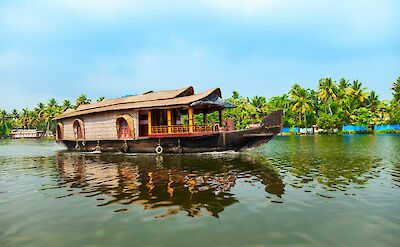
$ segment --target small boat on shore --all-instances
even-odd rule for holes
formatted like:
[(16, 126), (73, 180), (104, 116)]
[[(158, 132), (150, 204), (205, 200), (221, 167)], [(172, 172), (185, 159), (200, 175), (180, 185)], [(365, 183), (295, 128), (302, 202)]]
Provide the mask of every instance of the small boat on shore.
[[(280, 132), (283, 123), (281, 110), (276, 111), (263, 118), (261, 125), (253, 128), (239, 130), (235, 130), (232, 121), (226, 121), (223, 116), (223, 109), (236, 107), (223, 100), (219, 88), (211, 89), (195, 95), (193, 87), (188, 87), (177, 90), (151, 91), (138, 95), (113, 99), (106, 99), (97, 103), (79, 106), (76, 110), (69, 109), (55, 119), (57, 121), (56, 136), (56, 141), (66, 145), (69, 150), (98, 152), (105, 151), (118, 151), (134, 153), (191, 153), (221, 151), (240, 151), (259, 146), (267, 142)], [(218, 122), (210, 123), (207, 117), (212, 112), (218, 112)], [(202, 119), (202, 124), (195, 124), (195, 117), (198, 113)]]

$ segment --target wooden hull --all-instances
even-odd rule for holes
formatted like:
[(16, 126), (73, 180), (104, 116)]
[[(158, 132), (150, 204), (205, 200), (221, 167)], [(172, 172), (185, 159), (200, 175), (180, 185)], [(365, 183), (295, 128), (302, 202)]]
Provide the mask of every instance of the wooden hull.
[(160, 145), (163, 149), (163, 153), (194, 153), (220, 151), (241, 151), (250, 148), (257, 147), (267, 142), (280, 132), (280, 127), (274, 127), (270, 128), (262, 127), (257, 128), (237, 131), (211, 132), (200, 135), (176, 137), (172, 136), (168, 137), (155, 137), (141, 138), (134, 140), (115, 140), (87, 141), (72, 141), (64, 140), (59, 142), (65, 144), (68, 150), (81, 151), (91, 151), (114, 152), (143, 153), (156, 153), (156, 147)]

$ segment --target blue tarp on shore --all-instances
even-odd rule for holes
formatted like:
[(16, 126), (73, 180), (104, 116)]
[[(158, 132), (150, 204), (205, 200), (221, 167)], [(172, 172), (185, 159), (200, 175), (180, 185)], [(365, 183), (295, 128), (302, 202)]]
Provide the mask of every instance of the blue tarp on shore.
[(281, 127), (281, 132), (284, 133), (292, 133), (290, 132), (294, 133), (292, 132), (296, 133), (300, 132), (300, 128), (298, 127), (283, 127), (282, 129)]
[(397, 125), (374, 125), (374, 130), (400, 130), (400, 124), (395, 124)]
[(355, 131), (357, 132), (368, 131), (368, 128), (367, 128), (363, 126), (349, 125), (345, 125), (342, 127), (342, 131)]

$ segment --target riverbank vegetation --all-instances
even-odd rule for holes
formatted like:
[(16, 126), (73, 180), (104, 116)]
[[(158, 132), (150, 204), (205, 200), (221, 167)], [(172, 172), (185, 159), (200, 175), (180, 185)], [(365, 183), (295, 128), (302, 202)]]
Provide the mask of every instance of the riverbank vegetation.
[(234, 92), (232, 98), (225, 99), (231, 103), (236, 104), (237, 108), (225, 110), (225, 115), (234, 118), (237, 128), (243, 128), (249, 124), (261, 122), (262, 117), (273, 110), (284, 109), (284, 125), (288, 127), (296, 126), (301, 127), (311, 127), (315, 125), (322, 129), (328, 130), (339, 129), (344, 125), (355, 125), (367, 127), (372, 124), (380, 125), (383, 124), (400, 124), (400, 77), (398, 77), (391, 87), (393, 98), (390, 100), (380, 100), (376, 92), (367, 88), (358, 80), (350, 81), (344, 78), (341, 79), (337, 82), (330, 78), (321, 78), (315, 88), (305, 88), (298, 84), (294, 84), (289, 91), (285, 94), (267, 99), (261, 96), (255, 96), (251, 98), (240, 96), (238, 92)]
[[(261, 96), (243, 97), (236, 90), (231, 97), (224, 100), (237, 106), (236, 108), (226, 109), (224, 115), (233, 119), (237, 128), (244, 128), (250, 124), (260, 123), (263, 116), (277, 109), (284, 109), (284, 125), (288, 127), (294, 126), (303, 127), (309, 127), (316, 125), (320, 128), (327, 130), (339, 129), (344, 125), (352, 124), (366, 127), (372, 124), (400, 124), (400, 77), (398, 77), (391, 88), (393, 96), (392, 100), (380, 100), (375, 91), (367, 89), (359, 80), (350, 81), (344, 78), (336, 81), (331, 78), (321, 78), (315, 88), (305, 88), (298, 84), (294, 84), (288, 92), (280, 96), (268, 98)], [(9, 112), (0, 109), (0, 137), (9, 137), (13, 128), (34, 128), (48, 132), (54, 132), (55, 126), (54, 118), (70, 108), (75, 109), (80, 105), (92, 103), (86, 94), (81, 94), (73, 103), (69, 100), (65, 100), (60, 104), (55, 99), (51, 99), (46, 103), (40, 103), (33, 109), (23, 109), (19, 111), (15, 109)], [(217, 122), (218, 114), (209, 114), (209, 120)], [(96, 101), (102, 101), (105, 97), (100, 97)], [(195, 119), (201, 121), (201, 116)]]

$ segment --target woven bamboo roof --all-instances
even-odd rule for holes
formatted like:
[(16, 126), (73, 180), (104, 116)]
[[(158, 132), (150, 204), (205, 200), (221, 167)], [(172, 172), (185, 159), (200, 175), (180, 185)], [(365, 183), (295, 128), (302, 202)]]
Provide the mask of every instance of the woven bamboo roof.
[(215, 94), (221, 97), (221, 92), (219, 88), (210, 89), (195, 95), (192, 86), (176, 90), (151, 91), (138, 95), (120, 98), (108, 99), (93, 104), (81, 105), (75, 110), (69, 110), (54, 119), (61, 119), (94, 113), (110, 111), (131, 109), (150, 108), (176, 106), (187, 106), (192, 103), (205, 98), (212, 94)]

